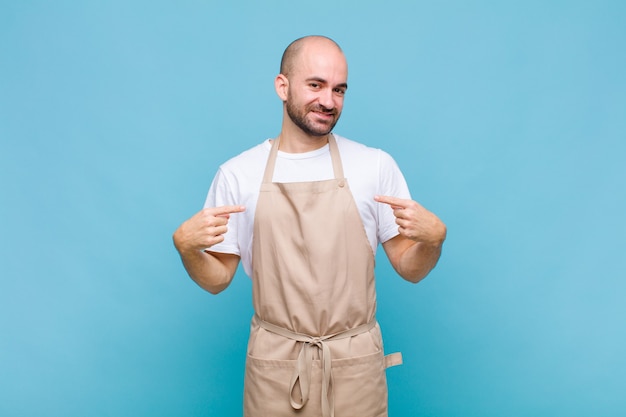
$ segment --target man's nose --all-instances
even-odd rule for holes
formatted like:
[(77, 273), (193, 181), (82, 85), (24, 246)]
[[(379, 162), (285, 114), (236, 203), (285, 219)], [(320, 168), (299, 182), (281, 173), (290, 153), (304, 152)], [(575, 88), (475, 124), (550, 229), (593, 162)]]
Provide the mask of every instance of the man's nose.
[(320, 105), (321, 105), (328, 110), (331, 110), (335, 108), (335, 98), (332, 89), (324, 89), (320, 94), (319, 101)]

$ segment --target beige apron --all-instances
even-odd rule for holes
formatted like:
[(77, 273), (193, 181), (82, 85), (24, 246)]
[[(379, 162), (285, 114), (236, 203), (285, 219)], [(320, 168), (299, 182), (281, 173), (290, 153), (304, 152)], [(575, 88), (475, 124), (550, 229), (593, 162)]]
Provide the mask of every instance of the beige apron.
[(278, 140), (274, 141), (266, 167), (255, 214), (252, 257), (253, 283), (253, 302), (256, 314), (252, 321), (246, 366), (244, 397), (244, 417), (378, 417), (387, 416), (387, 389), (385, 371), (386, 367), (402, 363), (399, 354), (384, 356), (380, 329), (375, 319), (376, 301), (374, 275), (374, 255), (343, 171), (336, 140), (330, 135), (329, 144), (335, 179), (294, 183), (272, 183), (278, 148)]

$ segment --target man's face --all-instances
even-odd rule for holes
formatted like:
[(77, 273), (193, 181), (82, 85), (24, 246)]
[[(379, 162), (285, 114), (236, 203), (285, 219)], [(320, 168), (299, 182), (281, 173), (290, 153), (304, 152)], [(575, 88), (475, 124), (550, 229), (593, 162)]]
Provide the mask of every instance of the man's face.
[(343, 53), (334, 46), (322, 41), (310, 45), (306, 45), (300, 53), (295, 65), (288, 77), (289, 83), (286, 104), (286, 110), (291, 121), (307, 134), (314, 136), (324, 136), (331, 132), (338, 120), (341, 114), (345, 92), (347, 88), (347, 65)]

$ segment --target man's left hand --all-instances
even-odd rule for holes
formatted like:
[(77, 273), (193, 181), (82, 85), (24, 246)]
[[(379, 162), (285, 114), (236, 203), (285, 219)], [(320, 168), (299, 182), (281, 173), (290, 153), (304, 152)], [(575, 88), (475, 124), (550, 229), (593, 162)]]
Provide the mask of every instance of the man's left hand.
[(442, 221), (434, 214), (426, 209), (418, 203), (416, 201), (389, 196), (374, 196), (375, 201), (389, 205), (392, 209), (398, 225), (398, 229), (400, 234), (405, 237), (416, 242), (421, 242), (434, 245), (441, 245), (446, 236), (446, 227)]

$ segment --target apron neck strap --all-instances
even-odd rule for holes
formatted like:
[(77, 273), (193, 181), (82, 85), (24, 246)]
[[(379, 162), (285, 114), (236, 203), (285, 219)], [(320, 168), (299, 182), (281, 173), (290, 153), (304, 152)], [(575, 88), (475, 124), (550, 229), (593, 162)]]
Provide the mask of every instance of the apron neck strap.
[[(337, 144), (333, 134), (330, 134), (328, 138), (329, 147), (335, 179), (343, 179), (344, 177), (343, 169)], [(273, 175), (277, 157), (279, 144), (279, 138), (277, 138), (273, 141), (272, 145), (266, 166), (263, 179), (263, 183), (272, 183)]]

